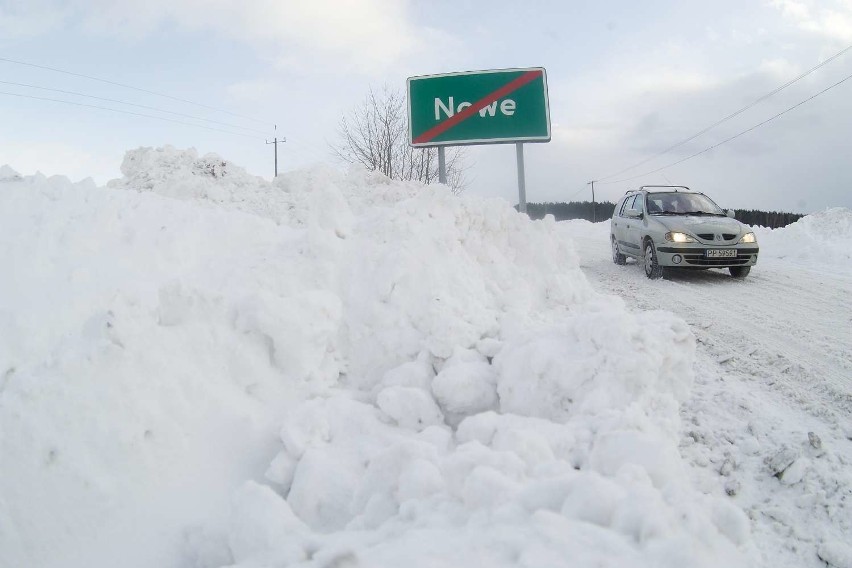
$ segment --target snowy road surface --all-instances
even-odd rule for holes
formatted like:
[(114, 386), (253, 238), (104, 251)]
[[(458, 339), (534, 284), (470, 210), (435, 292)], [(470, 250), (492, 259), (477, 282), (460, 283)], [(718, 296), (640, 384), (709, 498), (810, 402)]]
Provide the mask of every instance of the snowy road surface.
[(705, 353), (728, 369), (735, 370), (785, 394), (810, 412), (835, 420), (852, 414), (852, 277), (832, 272), (831, 267), (822, 272), (773, 259), (762, 259), (744, 280), (732, 280), (726, 270), (674, 271), (669, 280), (649, 281), (640, 266), (630, 259), (627, 266), (617, 266), (610, 259), (608, 222), (598, 224), (574, 223), (570, 233), (576, 242), (582, 268), (598, 290), (621, 296), (637, 310), (670, 310), (688, 321)]
[[(745, 280), (734, 280), (724, 270), (674, 271), (669, 280), (647, 280), (641, 266), (630, 259), (625, 267), (611, 262), (608, 222), (593, 224), (583, 221), (561, 222), (564, 231), (575, 241), (584, 273), (597, 289), (621, 297), (636, 310), (668, 309), (686, 320), (698, 340), (694, 396), (683, 407), (684, 428), (681, 452), (694, 465), (694, 474), (707, 491), (731, 493), (753, 520), (756, 541), (771, 566), (821, 566), (821, 560), (832, 560), (847, 567), (852, 557), (832, 558), (830, 545), (847, 541), (852, 531), (852, 311), (852, 275), (846, 258), (837, 266), (802, 265), (771, 257), (771, 246)], [(773, 457), (792, 465), (793, 474), (775, 475)]]

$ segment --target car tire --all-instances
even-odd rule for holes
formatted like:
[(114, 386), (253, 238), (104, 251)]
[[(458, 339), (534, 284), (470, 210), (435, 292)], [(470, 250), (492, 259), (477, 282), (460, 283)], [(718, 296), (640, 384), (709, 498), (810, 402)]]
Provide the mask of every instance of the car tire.
[(749, 274), (751, 266), (735, 266), (733, 267), (729, 267), (729, 271), (732, 277), (737, 278), (744, 278)]
[(626, 256), (620, 253), (617, 242), (614, 237), (611, 240), (612, 254), (612, 258), (613, 262), (617, 265), (626, 265)]
[(646, 276), (650, 279), (658, 279), (662, 277), (664, 271), (663, 267), (658, 264), (658, 262), (655, 248), (651, 240), (646, 240), (645, 245), (644, 266)]

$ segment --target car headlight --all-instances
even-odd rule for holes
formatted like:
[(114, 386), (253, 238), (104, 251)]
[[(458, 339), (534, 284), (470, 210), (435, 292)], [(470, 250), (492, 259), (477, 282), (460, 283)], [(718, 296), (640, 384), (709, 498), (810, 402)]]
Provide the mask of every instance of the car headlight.
[(742, 243), (754, 243), (756, 242), (756, 238), (754, 233), (752, 232), (748, 232), (750, 233), (747, 233), (741, 238), (739, 242)]
[(690, 236), (684, 233), (680, 232), (669, 232), (665, 234), (665, 239), (668, 241), (678, 243), (686, 243), (695, 242), (695, 240)]

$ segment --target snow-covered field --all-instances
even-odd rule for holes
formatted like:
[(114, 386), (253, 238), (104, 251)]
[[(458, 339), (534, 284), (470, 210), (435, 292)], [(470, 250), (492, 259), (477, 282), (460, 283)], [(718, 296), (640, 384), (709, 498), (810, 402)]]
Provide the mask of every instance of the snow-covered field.
[(453, 196), (442, 189), (389, 181), (380, 175), (318, 168), (263, 181), (218, 158), (168, 148), (128, 152), (122, 178), (104, 187), (0, 169), (0, 440), (0, 567), (21, 567), (536, 566), (852, 566), (852, 421), (852, 268), (849, 261), (852, 211), (836, 209), (808, 217), (785, 229), (759, 232), (762, 259), (744, 282), (712, 270), (651, 283), (634, 263), (620, 268), (609, 261), (607, 224), (527, 220), (502, 201)]

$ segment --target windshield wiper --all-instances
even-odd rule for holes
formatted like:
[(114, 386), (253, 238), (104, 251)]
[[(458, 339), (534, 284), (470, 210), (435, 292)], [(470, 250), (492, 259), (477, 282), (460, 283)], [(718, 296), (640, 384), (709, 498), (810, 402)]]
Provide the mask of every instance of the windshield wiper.
[(704, 211), (687, 211), (682, 213), (684, 215), (688, 215), (705, 216), (703, 215), (712, 216), (718, 216), (722, 214)]
[(669, 211), (657, 211), (659, 212), (655, 212), (649, 213), (652, 215), (681, 215), (684, 213)]

